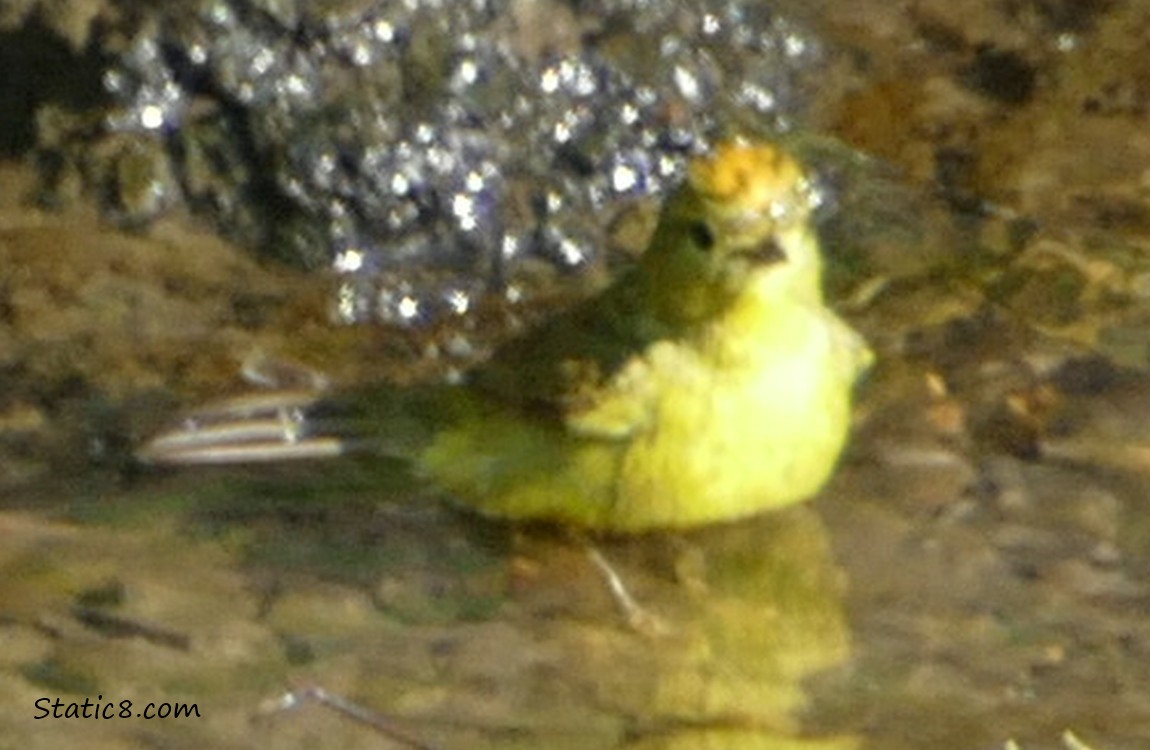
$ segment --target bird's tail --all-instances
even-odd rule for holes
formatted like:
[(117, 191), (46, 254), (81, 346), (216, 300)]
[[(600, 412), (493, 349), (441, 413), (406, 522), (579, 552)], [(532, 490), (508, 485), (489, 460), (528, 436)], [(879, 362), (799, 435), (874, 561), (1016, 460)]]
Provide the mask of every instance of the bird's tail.
[(217, 465), (262, 463), (329, 458), (350, 454), (372, 453), (400, 458), (412, 458), (432, 435), (436, 421), (426, 406), (434, 402), (426, 391), (390, 388), (384, 394), (378, 387), (369, 392), (331, 394), (314, 390), (276, 390), (253, 393), (210, 403), (185, 414), (173, 427), (153, 437), (135, 453), (141, 462), (156, 465)]

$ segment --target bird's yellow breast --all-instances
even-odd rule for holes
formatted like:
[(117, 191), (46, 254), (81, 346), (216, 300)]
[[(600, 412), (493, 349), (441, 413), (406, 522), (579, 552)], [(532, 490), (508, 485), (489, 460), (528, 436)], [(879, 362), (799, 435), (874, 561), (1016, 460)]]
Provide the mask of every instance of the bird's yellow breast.
[(856, 372), (842, 372), (841, 358), (857, 355), (843, 348), (854, 346), (854, 333), (821, 306), (788, 302), (771, 310), (760, 310), (746, 321), (735, 315), (722, 321), (708, 334), (712, 339), (697, 350), (678, 348), (652, 352), (654, 359), (666, 359), (653, 369), (660, 384), (651, 429), (637, 436), (628, 447), (620, 469), (610, 525), (614, 528), (636, 530), (647, 527), (686, 527), (733, 519), (806, 499), (818, 491), (832, 472), (849, 430), (851, 393)]

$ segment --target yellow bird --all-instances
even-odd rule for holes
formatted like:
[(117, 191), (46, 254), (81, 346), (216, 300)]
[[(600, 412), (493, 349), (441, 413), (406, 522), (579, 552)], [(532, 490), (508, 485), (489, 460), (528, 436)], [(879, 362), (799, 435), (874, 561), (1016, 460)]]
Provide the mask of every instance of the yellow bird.
[(822, 301), (820, 244), (810, 222), (813, 188), (798, 162), (772, 144), (728, 143), (690, 165), (685, 183), (667, 200), (649, 248), (633, 268), (596, 296), (502, 347), (458, 386), (380, 387), (335, 397), (366, 415), (372, 434), (353, 439), (324, 433), (320, 395), (276, 393), (231, 401), (192, 416), (178, 430), (158, 436), (140, 451), (141, 460), (162, 464), (231, 463), (323, 456), (367, 449), (411, 460), (415, 472), (457, 500), (486, 514), (515, 519), (544, 519), (608, 532), (637, 532), (726, 521), (801, 501), (816, 493), (832, 473), (850, 430), (853, 387), (873, 357), (862, 339)]

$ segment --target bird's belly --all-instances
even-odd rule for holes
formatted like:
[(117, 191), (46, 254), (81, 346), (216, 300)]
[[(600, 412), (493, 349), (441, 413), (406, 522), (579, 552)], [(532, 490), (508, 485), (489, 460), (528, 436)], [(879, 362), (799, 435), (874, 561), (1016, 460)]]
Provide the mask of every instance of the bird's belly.
[(775, 361), (769, 368), (691, 378), (691, 373), (679, 372), (676, 386), (666, 388), (649, 432), (637, 437), (630, 445), (622, 463), (610, 521), (612, 528), (634, 530), (651, 527), (685, 527), (730, 520), (803, 500), (816, 493), (830, 476), (846, 438), (851, 384), (834, 381), (827, 368), (812, 367), (810, 360), (795, 368)]

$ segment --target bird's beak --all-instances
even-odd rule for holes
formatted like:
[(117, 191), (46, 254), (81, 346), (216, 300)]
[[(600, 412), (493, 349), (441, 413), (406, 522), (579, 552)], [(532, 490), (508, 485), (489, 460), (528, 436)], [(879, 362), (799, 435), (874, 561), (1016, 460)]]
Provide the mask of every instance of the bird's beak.
[(783, 262), (787, 260), (786, 254), (775, 238), (770, 237), (748, 249), (747, 255), (758, 264), (765, 265)]

